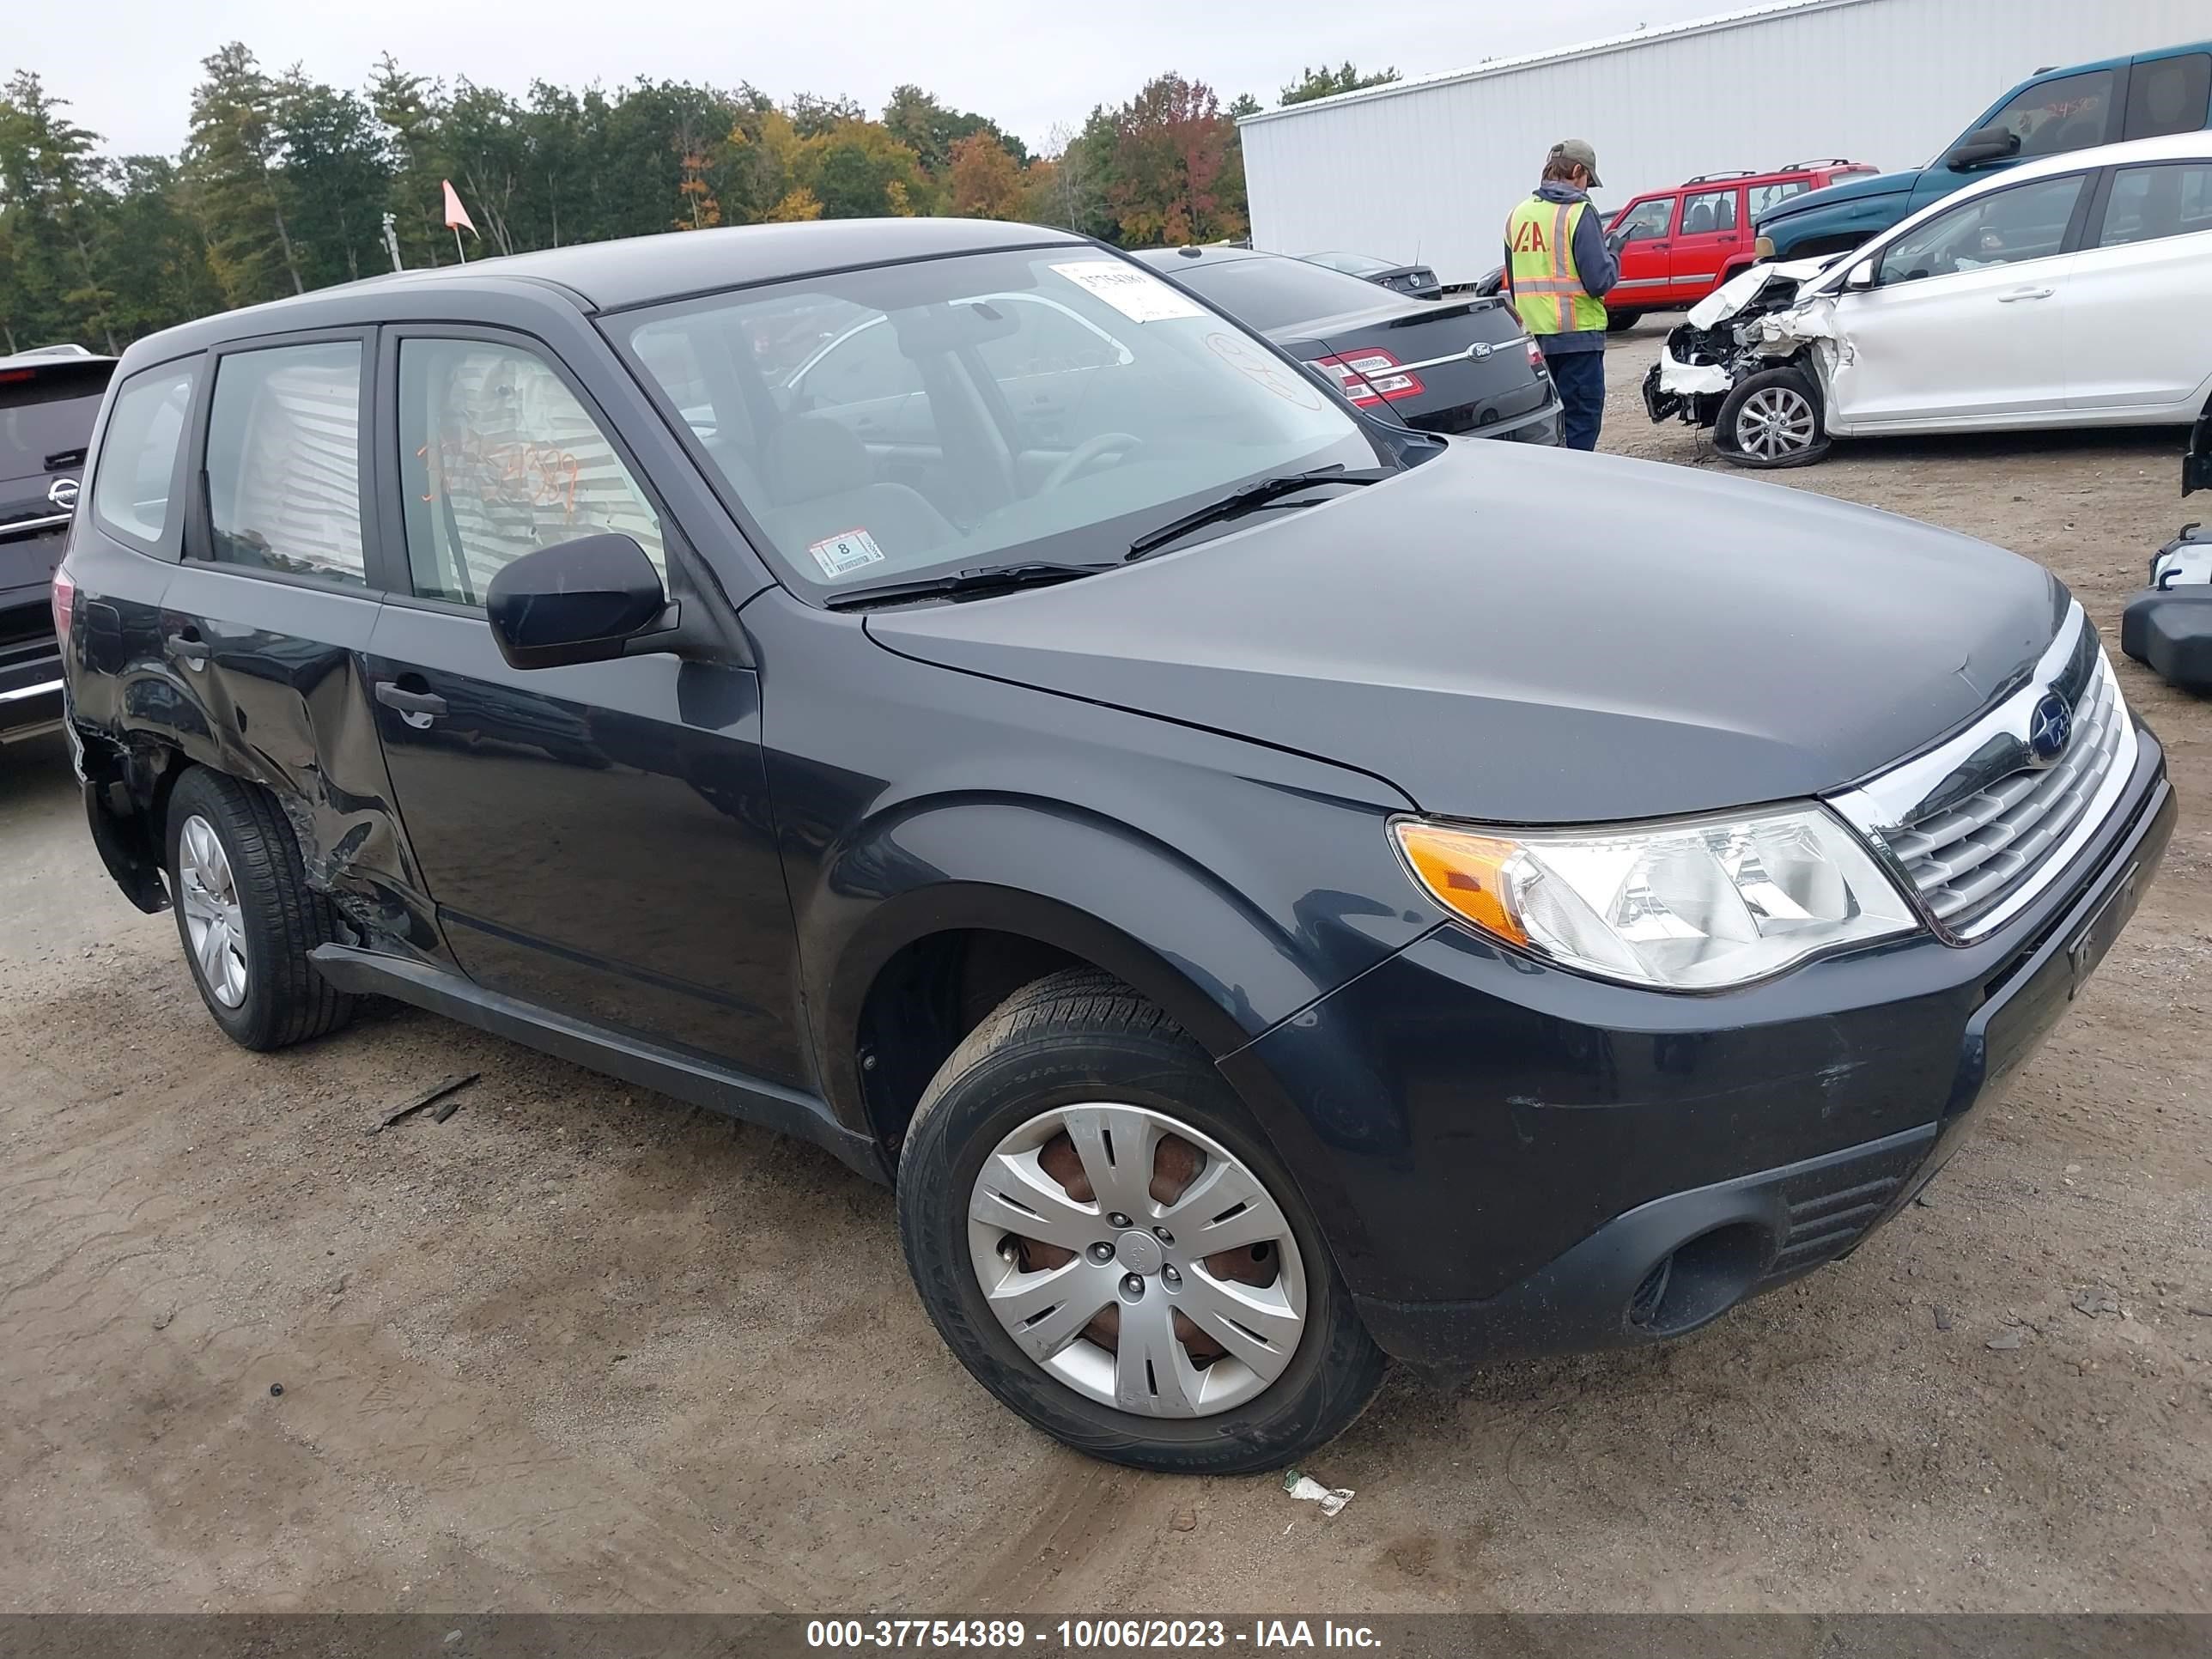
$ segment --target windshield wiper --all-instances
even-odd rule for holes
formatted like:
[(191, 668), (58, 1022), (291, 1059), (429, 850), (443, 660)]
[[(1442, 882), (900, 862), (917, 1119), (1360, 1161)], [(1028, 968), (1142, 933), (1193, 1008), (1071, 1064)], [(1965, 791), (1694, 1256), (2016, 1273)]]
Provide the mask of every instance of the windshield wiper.
[(1195, 529), (1240, 518), (1281, 497), (1321, 484), (1367, 485), (1394, 477), (1404, 469), (1389, 468), (1348, 471), (1339, 465), (1266, 477), (1240, 486), (1217, 500), (1145, 533), (1131, 544), (1124, 562), (1139, 560)]
[(1024, 586), (1046, 585), (1077, 579), (1115, 568), (1112, 564), (1080, 564), (1029, 562), (968, 568), (947, 575), (879, 584), (837, 592), (823, 601), (826, 609), (844, 610), (914, 599), (1011, 590)]

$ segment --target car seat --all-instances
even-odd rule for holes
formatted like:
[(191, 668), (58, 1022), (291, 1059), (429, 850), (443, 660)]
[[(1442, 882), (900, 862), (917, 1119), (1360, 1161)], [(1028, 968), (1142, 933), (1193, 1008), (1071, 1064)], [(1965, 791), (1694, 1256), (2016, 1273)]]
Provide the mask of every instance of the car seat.
[(953, 540), (953, 527), (928, 500), (907, 485), (877, 481), (873, 464), (859, 436), (829, 416), (810, 416), (783, 421), (769, 437), (762, 460), (763, 486), (770, 506), (759, 515), (764, 528), (788, 554), (853, 532), (865, 532), (893, 565), (914, 562), (912, 556), (927, 552)]

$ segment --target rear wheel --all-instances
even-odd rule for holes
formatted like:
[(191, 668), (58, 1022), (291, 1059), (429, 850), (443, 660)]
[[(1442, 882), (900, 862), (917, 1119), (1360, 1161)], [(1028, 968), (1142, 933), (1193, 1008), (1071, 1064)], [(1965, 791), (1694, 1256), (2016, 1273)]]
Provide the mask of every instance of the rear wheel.
[(1166, 1472), (1225, 1474), (1276, 1468), (1327, 1442), (1353, 1421), (1379, 1385), (1384, 1365), (1293, 1182), (1202, 1050), (1153, 1006), (1107, 975), (1079, 969), (1052, 975), (1012, 996), (945, 1062), (910, 1124), (898, 1178), (901, 1227), (908, 1265), (929, 1313), (954, 1353), (1004, 1404), (1070, 1445), (1109, 1461)]
[(308, 962), (308, 951), (333, 937), (334, 918), (328, 899), (307, 887), (295, 836), (266, 792), (206, 769), (194, 769), (179, 780), (169, 799), (167, 818), (168, 884), (181, 941), (198, 988), (212, 1018), (233, 1040), (251, 1049), (270, 1050), (332, 1031), (350, 1018), (355, 1000), (332, 988)]
[(1811, 380), (1800, 368), (1783, 368), (1755, 373), (1735, 386), (1723, 400), (1715, 425), (1715, 446), (1731, 463), (1751, 469), (1771, 470), (1811, 464), (1824, 456), (1831, 445), (1825, 430), (1819, 392)]

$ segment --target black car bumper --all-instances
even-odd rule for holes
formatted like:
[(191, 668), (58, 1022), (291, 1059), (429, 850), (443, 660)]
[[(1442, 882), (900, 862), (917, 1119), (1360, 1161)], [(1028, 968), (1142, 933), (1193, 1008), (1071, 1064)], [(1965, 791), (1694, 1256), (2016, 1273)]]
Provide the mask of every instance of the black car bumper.
[(63, 714), (63, 677), (59, 647), (53, 631), (51, 611), (43, 601), (34, 605), (17, 606), (0, 613), (0, 743), (31, 736), (58, 727)]
[(1716, 996), (1669, 996), (1587, 980), (1504, 951), (1458, 927), (1439, 928), (1222, 1062), (1224, 1072), (1260, 1113), (1304, 1184), (1374, 1338), (1394, 1356), (1454, 1367), (1519, 1354), (1620, 1346), (1682, 1334), (1849, 1249), (1905, 1204), (1954, 1149), (1978, 1106), (2037, 1047), (2147, 886), (2171, 836), (2176, 812), (2158, 744), (2147, 733), (2122, 807), (2075, 864), (2010, 927), (1962, 948), (1924, 938), (1819, 963), (1759, 986)]

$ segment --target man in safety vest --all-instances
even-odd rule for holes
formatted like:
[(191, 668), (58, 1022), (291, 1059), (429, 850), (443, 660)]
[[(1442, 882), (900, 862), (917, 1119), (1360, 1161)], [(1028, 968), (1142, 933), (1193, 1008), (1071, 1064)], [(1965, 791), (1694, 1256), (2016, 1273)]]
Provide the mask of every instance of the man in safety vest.
[(1514, 210), (1506, 224), (1506, 278), (1514, 305), (1529, 334), (1539, 343), (1563, 404), (1561, 445), (1589, 451), (1595, 447), (1601, 422), (1605, 392), (1603, 363), (1607, 313), (1601, 301), (1618, 279), (1618, 264), (1586, 191), (1600, 185), (1593, 147), (1583, 140), (1570, 139), (1552, 148), (1537, 191)]

